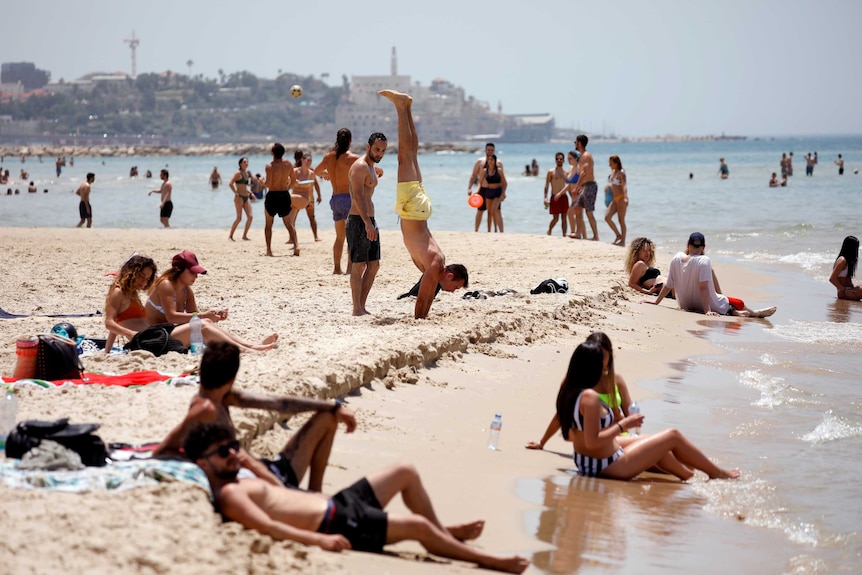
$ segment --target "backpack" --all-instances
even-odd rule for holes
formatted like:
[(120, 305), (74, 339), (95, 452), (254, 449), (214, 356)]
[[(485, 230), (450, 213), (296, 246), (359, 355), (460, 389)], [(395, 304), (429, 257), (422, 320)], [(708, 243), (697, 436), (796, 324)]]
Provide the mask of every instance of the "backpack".
[(97, 424), (69, 424), (67, 417), (53, 421), (30, 420), (19, 423), (8, 435), (6, 441), (6, 457), (20, 459), (30, 450), (39, 446), (43, 439), (52, 440), (79, 454), (84, 465), (98, 467), (105, 466), (108, 455), (106, 446), (102, 439), (92, 433), (101, 426)]
[(185, 347), (181, 341), (170, 336), (170, 335), (176, 325), (168, 323), (152, 325), (139, 332), (126, 344), (125, 349), (130, 350), (143, 350), (151, 352), (157, 357), (172, 351), (183, 354), (188, 353), (188, 348)]
[(38, 335), (39, 341), (38, 345), (35, 378), (51, 381), (69, 379), (81, 379), (84, 368), (79, 359), (75, 342), (54, 334)]

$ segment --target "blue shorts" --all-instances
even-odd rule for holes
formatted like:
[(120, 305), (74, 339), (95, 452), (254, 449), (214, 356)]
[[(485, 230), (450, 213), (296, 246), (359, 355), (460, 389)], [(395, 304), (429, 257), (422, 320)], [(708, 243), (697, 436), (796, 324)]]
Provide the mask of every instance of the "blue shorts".
[(333, 221), (342, 221), (346, 220), (352, 205), (351, 195), (348, 192), (343, 194), (334, 194), (331, 198), (329, 203), (333, 214)]

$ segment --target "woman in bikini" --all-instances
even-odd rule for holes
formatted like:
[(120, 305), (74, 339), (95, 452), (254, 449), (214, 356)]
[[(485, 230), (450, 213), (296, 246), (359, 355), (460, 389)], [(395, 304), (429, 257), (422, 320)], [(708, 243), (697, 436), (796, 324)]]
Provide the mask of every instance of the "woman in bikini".
[(188, 323), (195, 313), (202, 319), (202, 332), (205, 344), (215, 341), (226, 341), (237, 345), (241, 351), (265, 351), (273, 347), (278, 338), (278, 334), (272, 334), (259, 343), (246, 341), (216, 325), (220, 321), (226, 320), (228, 316), (227, 310), (213, 310), (199, 312), (192, 287), (199, 274), (205, 274), (206, 270), (200, 265), (194, 253), (186, 250), (174, 256), (172, 260), (171, 268), (157, 279), (150, 290), (146, 305), (146, 319), (148, 326), (167, 323), (177, 326), (172, 335), (187, 346), (189, 342), (189, 330)]
[[(314, 237), (315, 241), (321, 241), (318, 236), (317, 229), (317, 224), (315, 216), (314, 193), (317, 192), (317, 204), (320, 204), (322, 200), (319, 183), (312, 167), (312, 154), (298, 150), (295, 152), (295, 166), (296, 184), (293, 190), (297, 193), (305, 195), (307, 199), (307, 204), (305, 208)], [(291, 213), (292, 222), (295, 227), (295, 222), (298, 215), (298, 210), (294, 209)]]
[(563, 437), (574, 444), (574, 460), (580, 475), (628, 480), (651, 468), (656, 467), (685, 481), (691, 478), (696, 470), (704, 472), (711, 479), (724, 479), (737, 478), (740, 471), (719, 468), (676, 429), (667, 429), (658, 433), (620, 439), (626, 430), (642, 426), (644, 414), (633, 414), (617, 419), (612, 409), (602, 400), (601, 395), (610, 393), (603, 372), (603, 350), (598, 343), (587, 341), (578, 346), (571, 357), (567, 374), (557, 397), (557, 413)]
[[(601, 346), (603, 353), (603, 369), (601, 377), (606, 389), (615, 389), (615, 394), (602, 394), (602, 398), (614, 411), (615, 417), (620, 418), (629, 415), (628, 408), (632, 401), (626, 382), (622, 375), (614, 370), (613, 346), (608, 336), (602, 332), (594, 332), (584, 341), (596, 343)], [(555, 412), (540, 442), (530, 441), (524, 446), (528, 449), (542, 450), (547, 442), (560, 428), (560, 421)]]
[(579, 155), (577, 151), (572, 150), (567, 153), (567, 158), (570, 168), (566, 174), (566, 186), (556, 195), (569, 194), (570, 196), (569, 207), (567, 211), (566, 216), (569, 226), (570, 232), (567, 237), (572, 238), (584, 238), (584, 230), (578, 230), (575, 215), (575, 203), (580, 194), (575, 185), (578, 181), (579, 177)]
[(153, 282), (157, 269), (153, 259), (143, 256), (133, 254), (122, 266), (110, 287), (106, 299), (104, 313), (104, 325), (109, 332), (104, 351), (109, 354), (118, 335), (130, 342), (136, 334), (146, 329), (149, 325), (146, 319), (146, 313), (138, 295), (140, 291), (149, 289)]
[(630, 243), (625, 266), (625, 270), (630, 274), (629, 281), (629, 287), (640, 293), (648, 295), (657, 295), (663, 286), (663, 278), (661, 278), (660, 270), (654, 267), (655, 259), (655, 245), (650, 239), (643, 237), (638, 237)]
[[(613, 199), (608, 208), (605, 216), (605, 220), (616, 236), (612, 245), (625, 246), (625, 242), (627, 230), (625, 219), (628, 203), (626, 174), (618, 155), (612, 155), (609, 159), (609, 165), (612, 171), (610, 181), (613, 194)], [(618, 215), (619, 225), (619, 230), (612, 219), (614, 214)]]
[(239, 159), (239, 169), (233, 176), (229, 183), (229, 187), (234, 194), (234, 203), (236, 211), (236, 218), (231, 227), (229, 239), (234, 242), (233, 234), (242, 219), (243, 210), (247, 216), (242, 239), (249, 240), (247, 235), (252, 223), (253, 218), (250, 187), (251, 175), (248, 171), (248, 160), (245, 156)]
[(858, 301), (862, 299), (862, 285), (857, 286), (853, 284), (853, 277), (855, 272), (858, 259), (859, 241), (855, 236), (847, 236), (844, 240), (839, 254), (835, 261), (829, 281), (837, 288), (837, 297), (841, 299)]
[(499, 209), (501, 202), (505, 200), (505, 191), (507, 186), (507, 182), (503, 171), (497, 169), (497, 156), (492, 154), (488, 158), (484, 169), (480, 173), (479, 189), (483, 192), (489, 220), (489, 232), (491, 220), (493, 220), (495, 231), (504, 232), (502, 213)]

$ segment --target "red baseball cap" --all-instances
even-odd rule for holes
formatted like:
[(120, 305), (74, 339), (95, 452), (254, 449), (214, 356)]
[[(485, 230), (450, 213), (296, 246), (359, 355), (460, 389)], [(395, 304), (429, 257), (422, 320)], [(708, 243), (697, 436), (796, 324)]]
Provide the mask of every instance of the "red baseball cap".
[(184, 250), (172, 258), (172, 266), (181, 269), (186, 270), (186, 269), (196, 274), (207, 274), (207, 270), (200, 265), (196, 256), (192, 251)]

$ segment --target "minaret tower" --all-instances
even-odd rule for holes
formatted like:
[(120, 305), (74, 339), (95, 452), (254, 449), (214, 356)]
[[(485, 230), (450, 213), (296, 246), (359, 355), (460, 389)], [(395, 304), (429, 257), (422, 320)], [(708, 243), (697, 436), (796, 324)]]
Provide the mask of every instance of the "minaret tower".
[(131, 65), (132, 63), (131, 72), (131, 78), (134, 79), (136, 78), (136, 49), (140, 42), (140, 40), (135, 37), (134, 29), (131, 39), (124, 39), (124, 42), (129, 44), (131, 51)]

